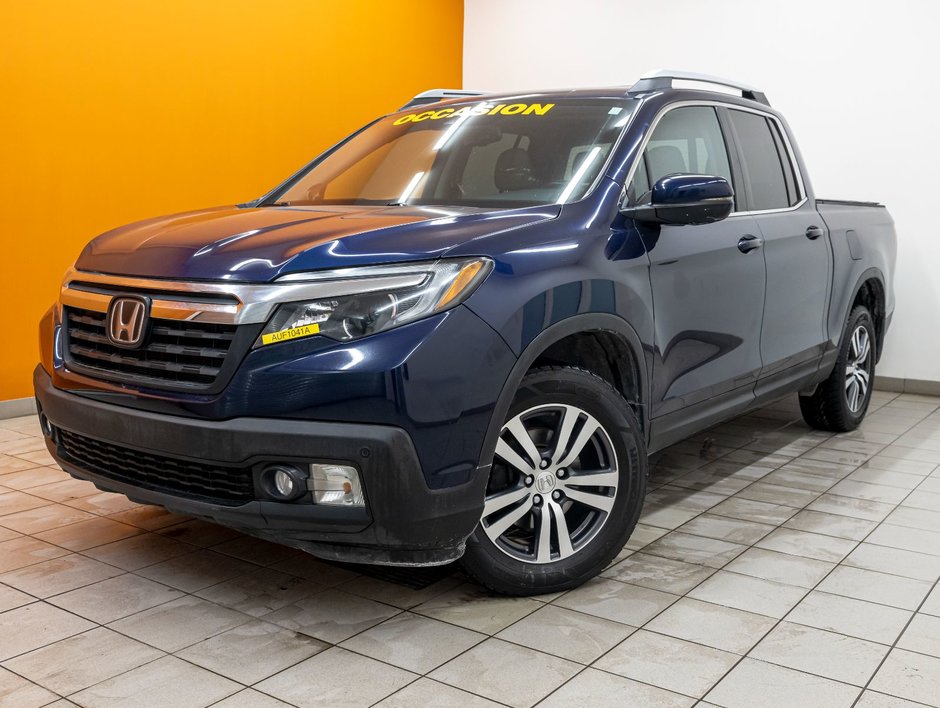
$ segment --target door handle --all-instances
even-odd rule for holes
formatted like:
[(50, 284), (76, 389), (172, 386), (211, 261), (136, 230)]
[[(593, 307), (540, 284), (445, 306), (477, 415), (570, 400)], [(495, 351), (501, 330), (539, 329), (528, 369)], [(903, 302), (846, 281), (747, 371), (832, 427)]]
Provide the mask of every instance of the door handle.
[(815, 225), (810, 225), (806, 230), (805, 234), (808, 239), (813, 240), (818, 238), (823, 235), (823, 229)]
[(764, 244), (762, 239), (752, 235), (744, 235), (738, 242), (737, 246), (740, 251), (745, 254), (751, 251), (759, 248)]

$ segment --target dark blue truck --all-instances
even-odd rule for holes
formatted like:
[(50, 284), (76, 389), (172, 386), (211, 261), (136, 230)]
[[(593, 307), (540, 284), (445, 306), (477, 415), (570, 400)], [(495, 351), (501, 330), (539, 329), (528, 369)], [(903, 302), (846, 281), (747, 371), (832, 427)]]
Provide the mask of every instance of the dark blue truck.
[(807, 424), (830, 431), (851, 431), (867, 413), (875, 367), (894, 308), (892, 281), (896, 247), (892, 220), (882, 205), (816, 199), (789, 127), (760, 91), (714, 77), (658, 71), (625, 88), (491, 95), (432, 91), (357, 131), (259, 200), (143, 221), (105, 233), (88, 244), (64, 279), (59, 300), (40, 323), (41, 360), (34, 377), (41, 422), (51, 454), (69, 474), (137, 500), (217, 522), (330, 559), (379, 564), (434, 565), (461, 559), (469, 573), (496, 592), (532, 594), (574, 587), (602, 570), (627, 542), (642, 508), (650, 454), (704, 428), (789, 393), (797, 393)]

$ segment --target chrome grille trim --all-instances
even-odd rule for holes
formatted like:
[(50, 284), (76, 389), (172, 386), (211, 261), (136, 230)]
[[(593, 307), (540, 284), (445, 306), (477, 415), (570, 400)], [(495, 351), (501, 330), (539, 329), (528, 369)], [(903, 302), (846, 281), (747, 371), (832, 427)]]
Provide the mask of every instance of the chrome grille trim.
[(380, 271), (375, 268), (363, 268), (363, 277), (355, 277), (354, 269), (343, 270), (341, 277), (336, 270), (290, 276), (278, 282), (265, 284), (212, 281), (179, 281), (126, 277), (79, 271), (73, 268), (67, 272), (60, 291), (59, 308), (70, 307), (104, 313), (113, 297), (122, 294), (144, 294), (151, 298), (151, 315), (154, 319), (177, 320), (234, 325), (265, 323), (280, 303), (322, 299), (366, 292), (376, 292), (420, 285), (429, 276), (425, 273), (409, 271), (391, 266)]

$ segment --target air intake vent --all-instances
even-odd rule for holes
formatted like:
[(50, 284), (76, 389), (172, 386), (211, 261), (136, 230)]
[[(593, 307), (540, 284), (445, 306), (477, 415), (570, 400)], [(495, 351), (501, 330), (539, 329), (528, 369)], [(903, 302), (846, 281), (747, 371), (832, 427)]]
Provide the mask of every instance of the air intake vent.
[(104, 477), (143, 488), (226, 505), (238, 505), (255, 499), (251, 470), (246, 467), (231, 467), (195, 462), (143, 452), (101, 441), (58, 428), (56, 436), (61, 456), (79, 467)]
[(106, 332), (106, 313), (66, 307), (65, 318), (67, 337), (67, 365), (76, 371), (98, 378), (158, 387), (209, 389), (218, 381), (236, 340), (238, 327), (234, 325), (153, 319), (145, 336), (144, 344), (138, 349), (119, 348), (111, 343)]

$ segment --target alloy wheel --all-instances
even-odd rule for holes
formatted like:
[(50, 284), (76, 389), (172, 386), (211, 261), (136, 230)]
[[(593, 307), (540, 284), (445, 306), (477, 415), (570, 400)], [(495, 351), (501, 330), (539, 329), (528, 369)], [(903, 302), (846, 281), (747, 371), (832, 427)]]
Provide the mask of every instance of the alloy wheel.
[(870, 382), (871, 339), (866, 326), (860, 325), (854, 329), (849, 345), (849, 356), (846, 364), (845, 379), (845, 389), (847, 404), (852, 413), (857, 413), (865, 402)]
[(496, 547), (513, 558), (530, 563), (550, 563), (570, 557), (588, 545), (607, 520), (615, 501), (619, 480), (617, 457), (610, 436), (598, 420), (582, 409), (572, 405), (550, 404), (531, 408), (511, 418), (501, 429), (481, 522), (483, 530)]

